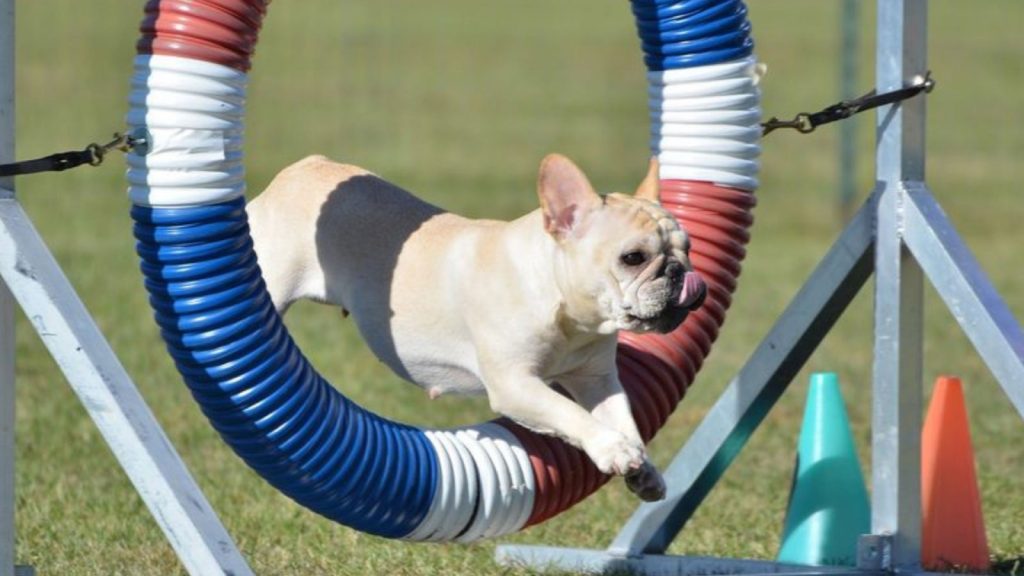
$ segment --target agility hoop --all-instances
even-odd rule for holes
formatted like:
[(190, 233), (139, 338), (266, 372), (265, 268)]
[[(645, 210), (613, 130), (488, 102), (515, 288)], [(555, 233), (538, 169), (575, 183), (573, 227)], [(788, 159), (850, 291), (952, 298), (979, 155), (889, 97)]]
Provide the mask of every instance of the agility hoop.
[[(129, 193), (145, 283), (163, 338), (186, 384), (215, 429), (245, 462), (278, 489), (311, 510), (353, 528), (384, 537), (464, 542), (511, 533), (560, 513), (592, 493), (607, 480), (580, 450), (502, 420), (451, 430), (422, 430), (385, 419), (361, 408), (340, 394), (314, 370), (293, 342), (266, 291), (249, 234), (244, 204), (243, 126), (247, 73), (268, 0), (150, 0), (146, 5), (132, 82), (128, 120), (132, 134), (144, 134), (147, 148), (128, 153)], [(621, 335), (617, 365), (645, 443), (665, 423), (707, 356), (725, 318), (745, 254), (757, 180), (761, 115), (755, 61), (746, 8), (740, 0), (635, 0), (631, 3), (646, 63), (653, 149), (661, 163), (661, 202), (691, 234), (691, 260), (709, 287), (706, 303), (670, 335)]]

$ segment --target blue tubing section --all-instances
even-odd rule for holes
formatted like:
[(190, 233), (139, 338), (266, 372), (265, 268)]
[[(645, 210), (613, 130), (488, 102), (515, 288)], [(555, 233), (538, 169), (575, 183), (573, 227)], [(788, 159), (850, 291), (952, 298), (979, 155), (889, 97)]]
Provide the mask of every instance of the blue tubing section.
[(649, 71), (659, 71), (717, 64), (750, 56), (754, 47), (745, 4), (740, 0), (632, 0), (631, 5), (644, 54), (645, 63)]
[(430, 508), (438, 478), (438, 465), (432, 445), (421, 430), (381, 418), (351, 402), (324, 380), (312, 367), (297, 348), (270, 300), (252, 247), (243, 197), (229, 202), (196, 207), (168, 208), (133, 206), (134, 234), (150, 301), (167, 348), (197, 403), (221, 436), (246, 463), (286, 495), (323, 516), (368, 533), (395, 539), (407, 535), (419, 525)]

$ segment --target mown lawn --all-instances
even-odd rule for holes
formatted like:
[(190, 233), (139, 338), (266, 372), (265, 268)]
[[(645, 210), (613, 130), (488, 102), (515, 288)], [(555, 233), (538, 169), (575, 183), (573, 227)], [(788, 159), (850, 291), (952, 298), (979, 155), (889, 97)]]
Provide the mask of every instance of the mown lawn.
[[(630, 190), (642, 175), (648, 153), (644, 77), (627, 4), (621, 0), (375, 2), (371, 0), (275, 1), (261, 41), (251, 82), (247, 150), (250, 190), (258, 191), (286, 164), (314, 151), (363, 165), (441, 205), (468, 215), (507, 218), (533, 209), (535, 168), (543, 154), (558, 150), (578, 160), (601, 190)], [(493, 564), (494, 541), (471, 545), (422, 545), (380, 540), (325, 521), (281, 496), (252, 473), (222, 444), (190, 399), (161, 344), (136, 269), (121, 165), (115, 156), (105, 167), (21, 179), (19, 196), (119, 356), (257, 574), (520, 574)], [(929, 62), (939, 86), (929, 97), (928, 182), (1017, 316), (1024, 317), (1022, 158), (1024, 154), (1024, 40), (1019, 33), (1024, 5), (1014, 0), (931, 3)], [(17, 561), (36, 566), (39, 574), (174, 574), (182, 571), (174, 555), (79, 403), (23, 317), (18, 319)], [(779, 132), (765, 141), (757, 223), (729, 320), (695, 387), (651, 447), (658, 464), (666, 464), (838, 234), (835, 127), (807, 136)], [(27, 158), (82, 146), (123, 127), (131, 59), (142, 3), (119, 0), (32, 0), (18, 3), (18, 157)], [(838, 371), (868, 478), (872, 315), (870, 282), (671, 549), (672, 553), (771, 558), (777, 550), (808, 374), (812, 370)], [(1024, 424), (932, 290), (926, 292), (925, 386), (941, 373), (958, 374), (965, 380), (992, 554), (1010, 566), (1024, 551)], [(838, 1), (751, 2), (759, 57), (770, 66), (764, 89), (765, 116), (817, 109), (838, 98)], [(288, 322), (312, 363), (355, 401), (392, 418), (430, 427), (458, 425), (492, 417), (484, 402), (447, 398), (434, 402), (388, 373), (361, 344), (351, 324), (315, 305), (299, 305)], [(507, 542), (604, 548), (637, 503), (616, 481), (576, 508)], [(858, 120), (862, 196), (872, 187), (873, 115)], [(861, 86), (870, 87), (873, 76), (871, 7), (865, 4)]]

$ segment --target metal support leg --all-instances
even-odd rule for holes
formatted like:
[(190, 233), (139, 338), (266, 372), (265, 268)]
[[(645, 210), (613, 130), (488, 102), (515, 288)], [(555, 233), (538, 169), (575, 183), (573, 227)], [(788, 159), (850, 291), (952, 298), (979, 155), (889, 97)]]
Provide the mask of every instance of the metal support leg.
[(12, 576), (15, 561), (14, 530), (15, 496), (14, 492), (15, 478), (15, 448), (14, 435), (15, 431), (14, 346), (14, 313), (12, 296), (4, 283), (0, 281), (0, 576)]
[(721, 575), (734, 574), (784, 576), (883, 576), (882, 572), (870, 573), (849, 568), (796, 566), (768, 561), (688, 556), (670, 556), (655, 554), (624, 557), (612, 554), (607, 551), (583, 550), (537, 546), (502, 546), (497, 549), (496, 560), (503, 565), (521, 567), (527, 566), (540, 570), (555, 570), (591, 574), (641, 575), (648, 576)]
[(116, 357), (17, 201), (0, 199), (0, 273), (88, 412), (187, 570), (194, 575), (230, 574), (236, 576), (252, 573)]
[(981, 269), (976, 259), (958, 235), (941, 208), (925, 186), (909, 186), (906, 194), (904, 239), (908, 247), (965, 333), (1002, 387), (1019, 414), (1024, 418), (1024, 334), (1012, 313)]
[(899, 234), (898, 204), (902, 202), (903, 192), (897, 184), (884, 192), (880, 203), (876, 257), (875, 321), (872, 474), (872, 534), (892, 537), (890, 563), (882, 568), (914, 568), (920, 563), (920, 439), (922, 400), (922, 380), (923, 278), (921, 270), (901, 241)]
[[(923, 375), (923, 273), (903, 242), (907, 182), (924, 182), (925, 98), (917, 98), (880, 108), (877, 115), (876, 173), (882, 189), (877, 218), (876, 266), (872, 474), (872, 535), (889, 539), (882, 569), (915, 570), (920, 568), (921, 524), (920, 479), (920, 441)], [(879, 0), (876, 69), (876, 85), (879, 92), (912, 84), (927, 71), (927, 0)]]
[[(10, 576), (14, 575), (15, 555), (14, 525), (15, 503), (15, 447), (14, 436), (15, 432), (14, 301), (6, 285), (0, 280), (0, 576)], [(0, 164), (14, 161), (15, 96), (14, 91), (14, 0), (0, 0)], [(0, 199), (14, 197), (14, 179), (0, 178)]]

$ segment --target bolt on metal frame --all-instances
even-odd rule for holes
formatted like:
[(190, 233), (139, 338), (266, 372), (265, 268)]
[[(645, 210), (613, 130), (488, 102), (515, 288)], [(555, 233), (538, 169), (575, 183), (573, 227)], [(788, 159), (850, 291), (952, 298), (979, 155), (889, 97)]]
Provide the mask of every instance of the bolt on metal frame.
[[(13, 179), (0, 179), (0, 318), (0, 576), (32, 576), (33, 568), (15, 565), (14, 532), (15, 485), (14, 395), (14, 301), (18, 302), (50, 352), (189, 573), (198, 576), (218, 574), (241, 576), (253, 574), (115, 355), (15, 197)], [(14, 103), (15, 87), (14, 64), (15, 0), (0, 0), (0, 163), (14, 161)]]
[[(921, 564), (920, 436), (922, 413), (923, 280), (930, 280), (1019, 413), (1024, 417), (1024, 333), (925, 185), (925, 96), (921, 96), (877, 110), (876, 188), (666, 470), (668, 493), (664, 501), (640, 505), (608, 548), (604, 551), (530, 546), (500, 546), (495, 554), (499, 563), (592, 572), (627, 571), (638, 574), (779, 573), (822, 574), (924, 573)], [(805, 567), (762, 561), (665, 555), (667, 548), (872, 273), (876, 276), (872, 443), (872, 534), (860, 538), (857, 568)], [(927, 0), (877, 0), (876, 87), (880, 93), (919, 82), (927, 71)]]

